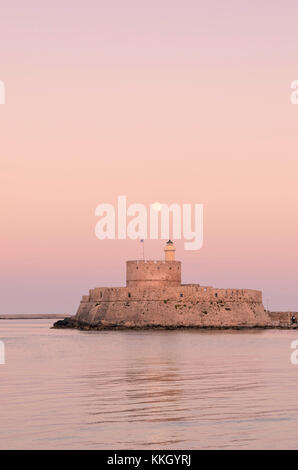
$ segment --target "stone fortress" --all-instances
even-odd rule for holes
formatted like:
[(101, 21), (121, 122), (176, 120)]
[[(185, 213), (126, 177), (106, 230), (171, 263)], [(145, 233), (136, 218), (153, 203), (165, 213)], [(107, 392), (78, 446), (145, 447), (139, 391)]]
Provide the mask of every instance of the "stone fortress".
[(195, 284), (181, 284), (181, 262), (175, 260), (175, 246), (170, 239), (165, 245), (165, 261), (138, 260), (126, 262), (126, 287), (98, 287), (90, 290), (88, 295), (83, 296), (75, 316), (55, 323), (56, 328), (71, 327), (85, 329), (132, 328), (254, 328), (291, 327), (295, 322), (295, 316), (293, 312), (271, 313), (265, 310), (262, 301), (262, 291), (246, 289), (221, 289)]

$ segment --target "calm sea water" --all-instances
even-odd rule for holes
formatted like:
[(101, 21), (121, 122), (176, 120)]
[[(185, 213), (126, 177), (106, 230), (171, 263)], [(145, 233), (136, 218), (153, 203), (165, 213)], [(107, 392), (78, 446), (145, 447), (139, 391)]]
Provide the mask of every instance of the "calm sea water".
[(0, 449), (7, 449), (197, 449), (298, 448), (298, 367), (290, 363), (290, 342), (298, 337), (298, 331), (209, 332), (205, 331), (83, 332), (71, 330), (52, 330), (50, 320), (0, 320), (0, 338), (6, 346), (6, 365), (0, 365)]

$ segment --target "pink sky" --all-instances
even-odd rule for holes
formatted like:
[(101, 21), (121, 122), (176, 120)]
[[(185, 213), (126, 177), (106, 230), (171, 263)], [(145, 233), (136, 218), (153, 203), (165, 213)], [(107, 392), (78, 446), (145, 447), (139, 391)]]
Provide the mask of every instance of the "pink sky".
[[(0, 106), (1, 248), (0, 313), (74, 313), (81, 296), (90, 288), (102, 285), (123, 285), (125, 281), (125, 260), (139, 258), (141, 253), (139, 243), (130, 241), (100, 241), (94, 236), (96, 206), (102, 202), (116, 203), (117, 195), (126, 194), (129, 202), (203, 203), (205, 207), (204, 248), (198, 252), (184, 252), (182, 243), (178, 243), (177, 257), (182, 260), (184, 281), (219, 287), (257, 288), (264, 291), (264, 303), (272, 309), (298, 310), (297, 283), (298, 260), (297, 253), (298, 224), (297, 215), (298, 131), (298, 106), (290, 105), (290, 83), (297, 78), (298, 5), (296, 1), (144, 1), (12, 1), (1, 6), (0, 29), (0, 79), (7, 85), (6, 105)], [(159, 258), (162, 242), (146, 242), (146, 257)]]

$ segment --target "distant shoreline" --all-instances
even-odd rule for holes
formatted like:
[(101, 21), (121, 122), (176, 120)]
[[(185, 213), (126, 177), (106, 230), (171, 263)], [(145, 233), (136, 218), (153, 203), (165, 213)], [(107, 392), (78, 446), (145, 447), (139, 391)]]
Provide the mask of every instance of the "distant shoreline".
[(7, 314), (2, 314), (4, 315), (0, 315), (0, 320), (18, 320), (22, 319), (22, 320), (26, 319), (30, 320), (31, 319), (59, 319), (70, 318), (71, 316), (72, 315), (54, 314), (18, 314), (20, 315), (14, 314), (13, 315)]

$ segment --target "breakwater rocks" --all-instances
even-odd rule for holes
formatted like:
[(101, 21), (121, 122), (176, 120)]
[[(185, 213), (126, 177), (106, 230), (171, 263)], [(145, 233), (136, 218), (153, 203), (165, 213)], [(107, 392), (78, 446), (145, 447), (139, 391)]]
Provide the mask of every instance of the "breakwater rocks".
[[(216, 326), (206, 325), (202, 326), (184, 325), (177, 325), (167, 326), (156, 324), (149, 324), (141, 326), (130, 324), (127, 322), (118, 323), (118, 324), (100, 321), (96, 324), (91, 324), (79, 321), (73, 316), (57, 321), (52, 327), (56, 329), (76, 329), (84, 331), (118, 330), (174, 330), (191, 329), (214, 330), (253, 330), (276, 329), (298, 329), (298, 324), (290, 322), (286, 323), (283, 321), (279, 322), (275, 320), (263, 326), (258, 325), (252, 326), (247, 325), (229, 326)], [(275, 317), (277, 312), (272, 312)], [(296, 314), (298, 319), (298, 311)], [(271, 317), (271, 312), (268, 313)], [(282, 312), (283, 315), (286, 312)]]

